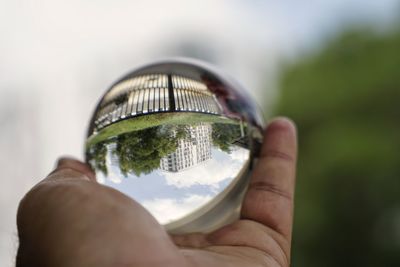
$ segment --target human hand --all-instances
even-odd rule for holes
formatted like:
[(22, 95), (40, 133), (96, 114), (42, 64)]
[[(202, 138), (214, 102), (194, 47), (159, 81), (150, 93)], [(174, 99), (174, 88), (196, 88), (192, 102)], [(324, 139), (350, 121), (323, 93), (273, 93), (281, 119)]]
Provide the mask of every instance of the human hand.
[(55, 171), (32, 189), (21, 201), (17, 217), (17, 222), (20, 245), (17, 257), (17, 267), (34, 266), (82, 267), (134, 266), (215, 267), (230, 266), (234, 267), (277, 266), (289, 266), (291, 237), (293, 214), (293, 201), (297, 147), (295, 126), (287, 119), (276, 119), (270, 123), (266, 130), (261, 154), (250, 181), (249, 188), (242, 205), (241, 218), (237, 221), (208, 234), (199, 233), (170, 236), (144, 208), (132, 199), (109, 187), (96, 183), (94, 175), (89, 166), (76, 160), (64, 159), (60, 160)]

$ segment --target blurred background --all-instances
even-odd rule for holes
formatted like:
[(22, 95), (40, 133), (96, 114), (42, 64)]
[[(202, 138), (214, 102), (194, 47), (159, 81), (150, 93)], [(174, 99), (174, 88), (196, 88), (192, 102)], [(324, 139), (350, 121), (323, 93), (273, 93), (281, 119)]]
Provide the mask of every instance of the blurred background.
[(218, 66), (241, 82), (262, 107), (266, 120), (278, 114), (289, 116), (298, 124), (300, 145), (293, 248), (293, 266), (400, 266), (400, 1), (388, 0), (238, 1), (218, 1), (214, 0), (192, 1), (175, 0), (165, 1), (109, 1), (1, 0), (0, 6), (0, 164), (2, 172), (0, 183), (0, 266), (13, 266), (17, 243), (15, 216), (18, 203), (22, 196), (52, 169), (58, 156), (67, 154), (82, 159), (85, 134), (92, 111), (105, 89), (129, 70), (149, 61), (172, 56), (186, 56), (206, 60)]

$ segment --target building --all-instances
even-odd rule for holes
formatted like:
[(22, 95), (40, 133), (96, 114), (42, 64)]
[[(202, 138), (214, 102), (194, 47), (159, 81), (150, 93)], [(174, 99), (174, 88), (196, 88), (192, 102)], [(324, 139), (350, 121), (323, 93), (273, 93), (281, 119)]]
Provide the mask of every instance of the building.
[(137, 116), (143, 114), (147, 114), (163, 112), (195, 112), (211, 114), (221, 114), (221, 108), (216, 99), (215, 95), (209, 91), (206, 85), (198, 81), (177, 75), (152, 74), (150, 75), (144, 75), (125, 80), (113, 86), (104, 97), (96, 113), (94, 123), (94, 131), (96, 132), (109, 125), (120, 120)]
[(209, 159), (211, 159), (211, 148), (212, 140), (211, 138), (212, 128), (211, 124), (202, 123), (198, 125), (188, 127), (190, 128), (189, 133), (190, 131), (189, 137), (178, 141), (178, 146), (176, 151), (161, 159), (160, 164), (160, 168), (165, 171), (172, 172), (178, 172), (196, 165)]

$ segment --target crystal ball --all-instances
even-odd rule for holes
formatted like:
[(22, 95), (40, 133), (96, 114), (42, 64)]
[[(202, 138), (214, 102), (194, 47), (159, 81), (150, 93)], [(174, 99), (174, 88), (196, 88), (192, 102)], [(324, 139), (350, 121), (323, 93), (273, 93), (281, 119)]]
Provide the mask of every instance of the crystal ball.
[(227, 75), (203, 62), (187, 59), (175, 59), (148, 64), (131, 72), (113, 84), (105, 93), (95, 109), (90, 123), (85, 146), (86, 160), (94, 170), (98, 182), (116, 189), (131, 197), (143, 206), (170, 232), (208, 231), (232, 220), (237, 216), (250, 174), (262, 142), (262, 129), (264, 125), (260, 110), (238, 83)]

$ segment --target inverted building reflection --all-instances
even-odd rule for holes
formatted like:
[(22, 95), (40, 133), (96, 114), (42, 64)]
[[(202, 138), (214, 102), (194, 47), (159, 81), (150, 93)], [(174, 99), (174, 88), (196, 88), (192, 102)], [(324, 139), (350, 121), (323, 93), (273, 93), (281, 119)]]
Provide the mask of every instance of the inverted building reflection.
[(227, 194), (231, 189), (231, 182), (244, 174), (250, 163), (250, 150), (244, 134), (247, 130), (246, 127), (235, 121), (225, 121), (225, 123), (200, 123), (189, 125), (161, 125), (130, 132), (108, 138), (91, 146), (88, 156), (89, 161), (96, 170), (97, 180), (105, 185), (111, 186), (128, 195), (132, 195), (140, 203), (145, 207), (163, 224), (172, 222), (209, 203), (216, 195)]
[(130, 132), (111, 137), (105, 140), (92, 145), (88, 150), (88, 158), (93, 167), (98, 171), (102, 172), (104, 176), (108, 175), (109, 168), (118, 167), (121, 174), (125, 177), (139, 177), (150, 173), (158, 169), (167, 172), (179, 172), (203, 163), (212, 158), (211, 150), (214, 148), (228, 154), (237, 147), (249, 148), (245, 134), (245, 130), (243, 124), (232, 121), (224, 123), (201, 123), (190, 125), (161, 125)]
[[(228, 153), (236, 146), (248, 148), (245, 130), (246, 126), (240, 118), (230, 119), (223, 116), (221, 107), (215, 96), (203, 82), (178, 75), (168, 74), (146, 74), (123, 80), (111, 87), (102, 100), (96, 113), (87, 144), (87, 157), (93, 167), (107, 177), (110, 168), (118, 167), (120, 174), (124, 177), (139, 177), (150, 173), (155, 170), (175, 173), (198, 165), (211, 159), (212, 155), (211, 150), (213, 146)], [(162, 116), (167, 112), (169, 116)]]
[(126, 80), (116, 84), (107, 93), (100, 104), (94, 122), (94, 127), (91, 134), (95, 133), (111, 124), (121, 120), (138, 116), (145, 114), (150, 114), (164, 112), (196, 112), (208, 114), (221, 114), (221, 108), (218, 103), (214, 94), (208, 89), (206, 85), (198, 81), (177, 75), (153, 74), (149, 75), (143, 75)]
[[(202, 214), (217, 208), (221, 200), (228, 196), (231, 200), (243, 190), (261, 139), (260, 124), (256, 114), (252, 114), (254, 107), (238, 89), (237, 86), (211, 70), (189, 64), (172, 63), (150, 65), (130, 73), (114, 84), (105, 94), (97, 106), (91, 121), (86, 142), (86, 158), (96, 173), (97, 181), (114, 188), (132, 197), (151, 212), (157, 219), (169, 229), (179, 228), (181, 224), (198, 217)], [(218, 213), (223, 217), (230, 216), (221, 209)], [(233, 207), (235, 202), (229, 202)]]
[(182, 170), (186, 169), (203, 162), (211, 158), (211, 137), (212, 129), (211, 124), (202, 123), (194, 126), (188, 126), (187, 129), (188, 135), (178, 141), (177, 148), (174, 152), (162, 158), (160, 164), (160, 168), (165, 171), (174, 172), (178, 172)]

